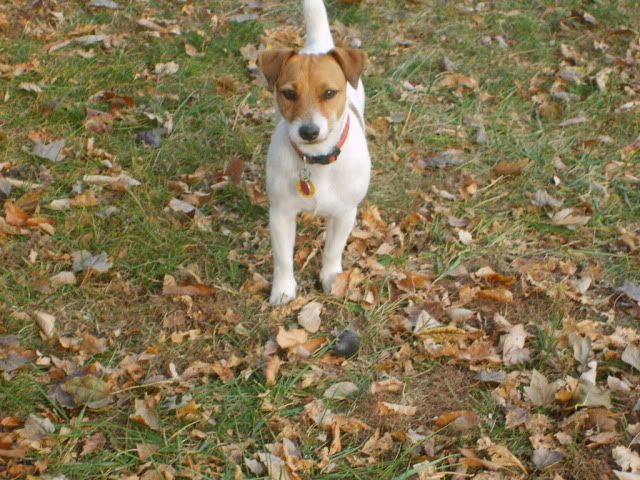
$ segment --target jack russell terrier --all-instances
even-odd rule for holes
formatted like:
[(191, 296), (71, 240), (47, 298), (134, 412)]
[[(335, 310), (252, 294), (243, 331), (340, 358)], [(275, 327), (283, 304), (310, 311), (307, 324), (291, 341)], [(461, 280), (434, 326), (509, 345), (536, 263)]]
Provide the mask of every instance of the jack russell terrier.
[(361, 49), (335, 48), (323, 0), (304, 0), (304, 14), (306, 30), (305, 47), (298, 52), (289, 49), (263, 51), (259, 58), (259, 65), (275, 97), (277, 123), (268, 152), (266, 174), (267, 191), (270, 202), (269, 219), (274, 267), (270, 304), (285, 304), (295, 298), (297, 285), (294, 275), (294, 246), (296, 234), (296, 215), (303, 210), (327, 216), (327, 227), (320, 279), (325, 292), (330, 293), (333, 280), (342, 270), (342, 253), (355, 222), (357, 207), (367, 193), (370, 177), (371, 163), (365, 135), (364, 114), (364, 88), (360, 78), (366, 62), (366, 55)]

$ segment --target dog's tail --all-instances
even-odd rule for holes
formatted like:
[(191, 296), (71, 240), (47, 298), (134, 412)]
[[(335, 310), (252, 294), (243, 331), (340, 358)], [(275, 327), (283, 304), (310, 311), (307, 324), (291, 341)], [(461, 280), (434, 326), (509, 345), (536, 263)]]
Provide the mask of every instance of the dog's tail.
[(335, 48), (334, 42), (331, 34), (330, 27), (325, 6), (323, 0), (304, 0), (304, 15), (306, 31), (306, 37), (304, 53), (325, 53)]

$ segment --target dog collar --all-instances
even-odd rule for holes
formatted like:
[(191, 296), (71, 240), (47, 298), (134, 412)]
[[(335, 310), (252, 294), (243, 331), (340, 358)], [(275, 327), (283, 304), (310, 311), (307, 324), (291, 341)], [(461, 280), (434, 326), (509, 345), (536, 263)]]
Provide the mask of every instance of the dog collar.
[(347, 115), (347, 120), (342, 134), (338, 143), (329, 154), (323, 155), (309, 156), (302, 152), (299, 146), (292, 142), (291, 143), (292, 147), (304, 162), (306, 164), (328, 165), (336, 162), (346, 141), (350, 127), (350, 115)]

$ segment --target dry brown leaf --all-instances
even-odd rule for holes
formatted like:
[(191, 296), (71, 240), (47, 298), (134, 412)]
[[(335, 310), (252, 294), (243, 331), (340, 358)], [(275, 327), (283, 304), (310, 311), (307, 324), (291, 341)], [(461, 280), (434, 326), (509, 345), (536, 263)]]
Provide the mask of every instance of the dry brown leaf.
[(513, 293), (505, 288), (496, 288), (494, 289), (490, 289), (482, 290), (478, 291), (476, 295), (477, 297), (496, 301), (502, 303), (513, 303)]
[(101, 432), (97, 432), (85, 439), (82, 450), (80, 454), (81, 457), (91, 454), (100, 449), (105, 445), (106, 441), (104, 434)]
[(35, 314), (35, 319), (42, 333), (46, 339), (51, 339), (55, 334), (55, 328), (56, 318), (52, 315), (48, 313), (41, 311), (36, 311)]
[(203, 284), (178, 285), (174, 277), (165, 273), (163, 284), (162, 295), (173, 296), (180, 296), (184, 295), (191, 296), (208, 296), (213, 295), (216, 291), (216, 289)]
[(414, 416), (417, 412), (417, 407), (414, 406), (397, 404), (384, 401), (379, 401), (377, 404), (378, 410), (378, 414), (382, 416), (398, 415), (399, 416)]
[(277, 382), (277, 378), (282, 362), (277, 355), (269, 356), (265, 369), (266, 385), (271, 386), (275, 385)]
[(510, 467), (514, 466), (518, 468), (525, 474), (527, 474), (527, 470), (520, 460), (505, 446), (496, 444), (492, 444), (488, 449), (492, 461), (504, 467)]
[(470, 76), (454, 73), (449, 73), (442, 78), (438, 83), (436, 87), (439, 88), (456, 88), (463, 87), (470, 90), (475, 91), (479, 90), (479, 84), (478, 80)]
[(256, 272), (252, 272), (250, 276), (249, 275), (242, 285), (240, 289), (241, 292), (254, 293), (252, 294), (268, 291), (271, 285), (262, 275)]
[(524, 347), (526, 339), (528, 335), (522, 324), (517, 324), (510, 329), (508, 334), (503, 337), (503, 362), (507, 365), (514, 365), (530, 360), (530, 350)]
[(578, 215), (573, 215), (573, 208), (567, 208), (562, 210), (558, 212), (553, 216), (551, 220), (554, 225), (565, 226), (569, 228), (573, 228), (584, 225), (589, 222), (591, 218), (590, 216)]
[(301, 346), (307, 342), (308, 338), (307, 332), (303, 329), (298, 329), (286, 330), (282, 327), (279, 327), (279, 331), (276, 337), (276, 340), (281, 349), (287, 350)]
[(376, 458), (393, 448), (393, 439), (388, 431), (384, 436), (380, 437), (380, 431), (376, 430), (374, 434), (369, 438), (362, 448), (361, 453)]
[(552, 404), (555, 398), (556, 389), (554, 385), (549, 383), (544, 375), (534, 369), (532, 373), (531, 382), (529, 386), (524, 388), (524, 392), (533, 404), (534, 405), (540, 407)]
[(470, 429), (479, 424), (480, 419), (474, 412), (461, 410), (463, 411), (451, 411), (443, 413), (436, 419), (435, 424), (438, 428), (443, 428), (450, 425), (455, 431), (462, 431)]
[(185, 43), (184, 47), (185, 49), (185, 53), (190, 57), (199, 58), (204, 56), (205, 55), (203, 52), (199, 52), (196, 47), (189, 43)]
[(4, 206), (5, 210), (5, 217), (7, 224), (14, 226), (21, 226), (25, 224), (29, 218), (29, 216), (27, 212), (21, 208), (15, 205), (14, 203), (7, 201)]
[(370, 393), (374, 395), (378, 393), (387, 392), (398, 393), (403, 391), (405, 387), (405, 383), (395, 378), (391, 378), (386, 380), (375, 382), (371, 384), (369, 389)]
[(327, 388), (323, 394), (324, 398), (336, 400), (342, 400), (351, 397), (359, 391), (359, 387), (352, 382), (339, 382), (334, 384)]
[(491, 170), (492, 176), (497, 177), (503, 176), (520, 175), (524, 170), (528, 164), (528, 160), (524, 159), (523, 160), (513, 161), (501, 161), (494, 165)]
[(142, 444), (136, 444), (136, 451), (139, 457), (142, 462), (146, 462), (150, 458), (151, 458), (153, 454), (159, 450), (159, 446), (152, 444), (140, 443)]
[(322, 304), (314, 301), (307, 304), (301, 309), (298, 315), (298, 322), (308, 333), (315, 333), (319, 330), (321, 322), (320, 315), (322, 311)]
[(151, 397), (147, 397), (144, 399), (135, 399), (134, 405), (135, 407), (135, 412), (128, 417), (134, 421), (142, 424), (153, 430), (160, 430), (161, 428), (160, 418), (157, 412), (155, 404)]
[(403, 277), (395, 282), (397, 287), (403, 291), (412, 292), (416, 290), (424, 290), (428, 288), (431, 284), (432, 276), (422, 273), (408, 271), (403, 273)]

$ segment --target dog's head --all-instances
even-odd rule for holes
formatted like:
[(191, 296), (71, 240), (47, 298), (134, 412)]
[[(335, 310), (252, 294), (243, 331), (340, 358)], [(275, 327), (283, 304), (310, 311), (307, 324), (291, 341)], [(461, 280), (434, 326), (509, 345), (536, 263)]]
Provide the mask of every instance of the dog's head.
[(289, 125), (289, 136), (292, 141), (301, 145), (319, 144), (328, 138), (345, 112), (347, 83), (356, 88), (366, 61), (366, 54), (360, 49), (337, 48), (325, 54), (318, 55), (297, 53), (293, 50), (268, 50), (261, 53), (259, 59), (259, 66), (268, 82), (269, 88), (274, 91), (278, 109)]

